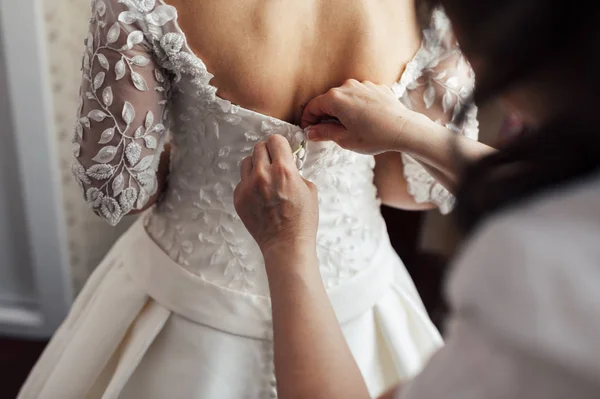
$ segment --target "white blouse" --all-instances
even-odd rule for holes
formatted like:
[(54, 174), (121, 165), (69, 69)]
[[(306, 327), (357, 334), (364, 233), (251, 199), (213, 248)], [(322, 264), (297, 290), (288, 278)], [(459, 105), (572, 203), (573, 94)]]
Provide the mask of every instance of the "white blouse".
[(525, 398), (529, 399), (600, 398), (600, 178), (596, 178), (530, 202), (498, 216), (483, 226), (455, 264), (448, 291), (453, 310), (446, 346), (435, 355), (421, 375), (401, 390), (398, 399), (476, 399)]

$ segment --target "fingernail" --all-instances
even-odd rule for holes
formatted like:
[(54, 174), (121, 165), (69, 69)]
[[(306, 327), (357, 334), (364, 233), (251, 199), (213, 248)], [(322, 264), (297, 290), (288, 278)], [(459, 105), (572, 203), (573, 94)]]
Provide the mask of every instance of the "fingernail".
[(311, 127), (308, 131), (307, 136), (309, 140), (313, 141), (317, 141), (321, 138), (318, 131), (314, 128)]

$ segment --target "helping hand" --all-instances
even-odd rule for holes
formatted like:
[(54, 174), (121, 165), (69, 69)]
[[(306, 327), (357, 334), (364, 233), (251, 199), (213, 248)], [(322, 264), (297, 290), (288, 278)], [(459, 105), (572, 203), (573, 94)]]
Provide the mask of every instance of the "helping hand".
[(274, 135), (266, 142), (258, 143), (255, 147), (252, 157), (245, 158), (241, 164), (241, 181), (234, 191), (235, 209), (246, 227), (258, 244), (264, 255), (273, 249), (295, 246), (308, 246), (313, 252), (316, 245), (316, 236), (318, 221), (318, 200), (316, 187), (301, 177), (297, 169), (290, 145), (286, 139), (279, 135)]
[[(373, 155), (397, 149), (405, 130), (406, 123), (416, 114), (404, 107), (389, 87), (367, 82), (361, 83), (355, 80), (347, 80), (343, 86), (329, 90), (327, 93), (317, 97), (308, 103), (303, 113), (302, 122), (303, 127), (311, 126), (308, 135), (310, 141), (334, 141), (343, 148), (365, 154)], [(337, 119), (340, 123), (320, 123), (331, 118)]]

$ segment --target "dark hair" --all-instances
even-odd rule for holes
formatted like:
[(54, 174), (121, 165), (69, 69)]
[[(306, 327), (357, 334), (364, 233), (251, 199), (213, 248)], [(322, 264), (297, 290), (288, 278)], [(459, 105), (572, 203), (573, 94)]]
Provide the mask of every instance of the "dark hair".
[(490, 215), (554, 188), (576, 181), (599, 170), (600, 164), (600, 129), (595, 118), (594, 100), (600, 96), (600, 79), (596, 70), (600, 65), (600, 26), (598, 22), (600, 2), (575, 3), (568, 1), (546, 0), (432, 0), (429, 5), (442, 5), (450, 18), (465, 54), (482, 65), (473, 99), (480, 104), (521, 83), (535, 81), (541, 94), (555, 104), (562, 101), (555, 118), (536, 130), (522, 136), (498, 152), (466, 167), (457, 196), (458, 200), (456, 215), (463, 230), (467, 233)]

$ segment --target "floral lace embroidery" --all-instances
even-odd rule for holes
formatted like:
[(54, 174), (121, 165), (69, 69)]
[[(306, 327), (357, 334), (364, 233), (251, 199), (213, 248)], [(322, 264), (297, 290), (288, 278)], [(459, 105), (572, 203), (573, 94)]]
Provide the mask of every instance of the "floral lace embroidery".
[[(339, 285), (369, 265), (382, 240), (385, 229), (373, 183), (374, 158), (346, 151), (331, 143), (306, 143), (304, 133), (299, 127), (235, 105), (219, 97), (210, 82), (213, 76), (187, 46), (185, 35), (177, 26), (177, 11), (160, 0), (94, 0), (90, 34), (84, 59), (81, 114), (76, 130), (74, 171), (92, 207), (112, 225), (130, 210), (142, 208), (156, 189), (156, 168), (169, 121), (171, 148), (171, 164), (167, 190), (158, 205), (147, 215), (146, 228), (157, 244), (173, 259), (189, 271), (214, 284), (233, 290), (268, 296), (264, 265), (258, 249), (234, 211), (232, 195), (239, 178), (239, 164), (244, 157), (250, 155), (255, 144), (273, 134), (280, 134), (287, 138), (296, 153), (298, 165), (304, 176), (319, 187), (320, 219), (317, 250), (323, 279), (327, 286)], [(443, 61), (434, 69), (433, 58), (440, 58), (442, 40), (436, 31), (426, 31), (423, 46), (396, 87), (403, 102), (408, 95), (416, 108), (428, 86), (429, 71), (442, 68)], [(418, 164), (415, 169), (405, 168), (410, 188), (427, 187), (413, 192), (424, 201), (436, 198), (442, 208), (453, 201)], [(438, 107), (443, 117), (449, 109), (433, 102), (424, 112), (433, 115)]]
[[(407, 108), (426, 114), (433, 120), (459, 134), (463, 134), (472, 139), (477, 139), (478, 133), (477, 108), (473, 106), (469, 108), (465, 121), (459, 126), (456, 121), (458, 115), (474, 88), (474, 77), (472, 69), (462, 54), (451, 29), (449, 20), (441, 10), (436, 10), (433, 15), (431, 27), (424, 31), (422, 45), (415, 57), (408, 65), (400, 81), (392, 88), (400, 100)], [(418, 203), (434, 203), (443, 214), (451, 212), (455, 202), (454, 197), (440, 184), (417, 162), (409, 156), (403, 155), (404, 174), (408, 184), (408, 190)]]
[[(125, 29), (123, 20), (128, 20), (121, 14), (118, 21), (106, 22), (107, 8), (105, 1), (96, 0), (93, 4), (90, 32), (85, 42), (86, 47), (82, 66), (83, 72), (82, 95), (79, 107), (79, 118), (75, 126), (73, 171), (77, 180), (84, 189), (87, 201), (95, 211), (112, 225), (117, 224), (123, 216), (133, 210), (143, 208), (157, 189), (156, 171), (165, 136), (166, 128), (164, 124), (167, 101), (169, 96), (169, 82), (160, 69), (156, 67), (143, 49), (147, 44), (141, 30)], [(120, 93), (125, 85), (131, 86), (140, 93), (153, 92), (148, 98), (156, 102), (144, 108), (127, 101), (116, 101), (115, 92)], [(93, 135), (100, 125), (102, 131), (100, 135)], [(87, 162), (80, 162), (81, 157)]]

